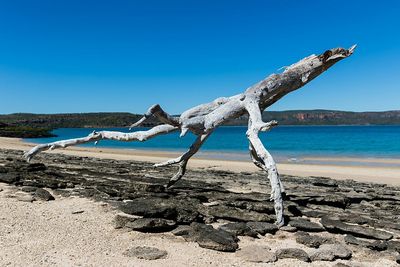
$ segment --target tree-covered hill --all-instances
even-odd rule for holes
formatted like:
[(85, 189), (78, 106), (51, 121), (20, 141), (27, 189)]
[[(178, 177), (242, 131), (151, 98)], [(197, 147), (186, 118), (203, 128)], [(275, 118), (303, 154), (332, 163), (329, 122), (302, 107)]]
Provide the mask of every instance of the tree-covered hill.
[[(25, 137), (41, 137), (50, 135), (49, 129), (62, 128), (89, 127), (126, 127), (140, 119), (142, 115), (127, 113), (81, 113), (59, 114), (42, 114), (16, 113), (14, 114), (0, 115), (0, 136)], [(400, 110), (396, 111), (374, 112), (354, 112), (327, 110), (293, 110), (291, 111), (268, 111), (263, 113), (263, 117), (264, 121), (277, 120), (280, 125), (400, 125)], [(247, 125), (247, 117), (243, 116), (235, 120), (228, 122), (227, 125)], [(153, 126), (160, 123), (152, 117), (142, 126)]]

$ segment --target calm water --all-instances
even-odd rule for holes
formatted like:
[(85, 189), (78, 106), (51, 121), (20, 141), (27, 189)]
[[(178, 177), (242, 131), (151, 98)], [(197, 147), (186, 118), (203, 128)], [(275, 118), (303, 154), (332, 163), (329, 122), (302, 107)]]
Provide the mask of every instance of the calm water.
[[(300, 159), (307, 156), (362, 157), (400, 158), (400, 126), (279, 126), (268, 132), (260, 135), (264, 144), (278, 160), (289, 159)], [(248, 156), (248, 143), (245, 133), (248, 127), (220, 127), (210, 137), (201, 149), (203, 155), (236, 159)], [(104, 147), (138, 149), (171, 150), (178, 151), (186, 150), (194, 140), (194, 136), (190, 134), (180, 139), (178, 133), (172, 133), (164, 136), (159, 136), (145, 142), (132, 142), (100, 141), (97, 147)], [(95, 129), (87, 128), (62, 128), (52, 131), (58, 136), (54, 138), (26, 139), (31, 142), (40, 143), (52, 142), (59, 140), (86, 136)], [(112, 128), (102, 129), (96, 128), (95, 130), (114, 130), (128, 132), (128, 128)], [(93, 146), (93, 144), (86, 144), (83, 146)], [(142, 130), (146, 128), (138, 128), (134, 130)]]

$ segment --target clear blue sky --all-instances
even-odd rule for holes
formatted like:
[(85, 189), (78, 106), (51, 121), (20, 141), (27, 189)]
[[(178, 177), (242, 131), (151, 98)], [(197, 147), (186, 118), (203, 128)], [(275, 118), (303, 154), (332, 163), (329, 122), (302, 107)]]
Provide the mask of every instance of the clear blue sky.
[(159, 103), (170, 113), (177, 114), (194, 105), (210, 101), (217, 97), (234, 95), (273, 72), (306, 56), (339, 46), (348, 47), (357, 42), (359, 48), (352, 57), (340, 63), (302, 89), (287, 96), (269, 109), (274, 110), (305, 109), (332, 109), (358, 111), (375, 111), (400, 109), (400, 1), (301, 1), (186, 1), (90, 1), (60, 0), (38, 1), (0, 0), (0, 113), (30, 112), (45, 113), (120, 111), (142, 113), (152, 104)]

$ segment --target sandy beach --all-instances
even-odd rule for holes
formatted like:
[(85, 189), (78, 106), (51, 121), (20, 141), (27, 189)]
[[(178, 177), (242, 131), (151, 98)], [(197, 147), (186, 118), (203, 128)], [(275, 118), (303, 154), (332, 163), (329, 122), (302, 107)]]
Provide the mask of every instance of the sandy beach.
[[(135, 185), (145, 186), (149, 183), (164, 183), (174, 169), (153, 170), (151, 165), (139, 161), (158, 162), (177, 155), (170, 152), (71, 147), (67, 149), (48, 152), (32, 162), (44, 162), (49, 168), (36, 176), (35, 172), (21, 174), (23, 187), (0, 183), (0, 266), (282, 266), (335, 266), (339, 263), (346, 264), (341, 266), (396, 266), (396, 253), (391, 250), (380, 252), (356, 245), (347, 244), (344, 235), (325, 231), (310, 234), (315, 237), (348, 247), (352, 253), (351, 259), (341, 258), (331, 262), (316, 260), (310, 263), (291, 258), (282, 258), (272, 263), (257, 263), (252, 261), (256, 257), (262, 256), (260, 250), (275, 252), (286, 249), (299, 249), (311, 256), (319, 250), (298, 242), (299, 233), (282, 230), (255, 237), (239, 236), (239, 249), (235, 252), (223, 252), (205, 248), (194, 242), (175, 235), (171, 232), (155, 233), (143, 233), (126, 228), (116, 229), (115, 220), (117, 214), (121, 214), (120, 206), (115, 206), (116, 200), (98, 190), (92, 191), (94, 186), (110, 193)], [(320, 178), (285, 177), (285, 185), (292, 198), (287, 204), (302, 210), (311, 224), (321, 225), (321, 219), (307, 211), (320, 212), (336, 216), (343, 213), (353, 212), (349, 218), (356, 218), (361, 214), (372, 221), (379, 217), (380, 225), (373, 225), (380, 231), (390, 230), (394, 235), (392, 243), (375, 242), (397, 246), (400, 226), (391, 223), (392, 216), (396, 216), (397, 189), (348, 181), (331, 182)], [(238, 205), (247, 197), (250, 203), (269, 206), (263, 201), (257, 202), (259, 192), (264, 193), (269, 191), (269, 185), (264, 180), (264, 174), (248, 162), (209, 159), (198, 157), (191, 161), (191, 173), (181, 181), (181, 192), (185, 202), (190, 203), (192, 192), (205, 195), (199, 199), (215, 194), (219, 201), (206, 202), (211, 205), (218, 205), (240, 193)], [(397, 178), (400, 170), (395, 168), (287, 163), (278, 166), (282, 174), (293, 174), (297, 176), (323, 176), (344, 180), (349, 178), (363, 182), (369, 182), (398, 184)], [(24, 163), (18, 162), (19, 154), (34, 146), (19, 139), (0, 138), (0, 149), (11, 149), (20, 151), (9, 151), (2, 156), (0, 167), (9, 163), (18, 169)], [(166, 256), (155, 260), (147, 260), (127, 255), (128, 250), (143, 246), (165, 251)], [(55, 200), (35, 199), (35, 195), (29, 192), (34, 177), (39, 177), (37, 181), (47, 183), (44, 187), (54, 196)], [(75, 183), (75, 187), (60, 189), (53, 182), (68, 179)], [(362, 203), (356, 201), (349, 209), (343, 209), (343, 199), (364, 199)], [(216, 229), (231, 220), (219, 219), (209, 223)], [(306, 207), (295, 203), (296, 197), (301, 204), (304, 197), (316, 200)], [(157, 194), (157, 187), (152, 187), (156, 190), (143, 198), (147, 206), (152, 195)], [(262, 213), (246, 210), (250, 216), (270, 216)], [(356, 159), (326, 159), (327, 162), (353, 161)], [(96, 199), (88, 192), (95, 192), (106, 199)], [(197, 190), (205, 185), (212, 186), (209, 191)], [(362, 232), (370, 226), (360, 226), (354, 230)], [(213, 170), (232, 171), (229, 176)], [(386, 192), (381, 201), (376, 192)], [(138, 162), (117, 162), (113, 160), (133, 160)], [(388, 159), (388, 163), (397, 164), (396, 159)], [(364, 164), (374, 159), (359, 159)], [(294, 220), (299, 216), (287, 211)], [(73, 158), (69, 155), (89, 158)], [(166, 197), (162, 190), (159, 196)], [(119, 168), (113, 168), (114, 164), (119, 164)], [(164, 199), (162, 205), (169, 203)], [(50, 185), (57, 188), (50, 189)]]
[[(234, 253), (221, 252), (202, 248), (194, 242), (188, 242), (170, 233), (147, 234), (125, 229), (114, 229), (113, 220), (117, 212), (106, 203), (96, 202), (85, 198), (73, 197), (64, 198), (56, 195), (56, 200), (49, 202), (36, 201), (32, 203), (22, 202), (16, 199), (15, 194), (18, 194), (19, 189), (0, 183), (0, 221), (2, 226), (0, 230), (0, 266), (132, 266), (136, 267), (145, 266), (170, 266), (176, 267), (199, 266), (282, 266), (286, 267), (297, 266), (335, 266), (339, 263), (348, 264), (343, 266), (397, 266), (393, 261), (387, 258), (376, 261), (378, 255), (360, 252), (353, 256), (353, 261), (337, 260), (333, 262), (326, 262), (322, 261), (310, 263), (302, 262), (295, 259), (283, 259), (273, 264), (248, 262)], [(274, 250), (291, 247), (299, 247), (308, 252), (314, 250), (302, 245), (296, 244), (294, 233), (281, 231), (273, 236), (269, 234), (258, 239), (247, 237), (240, 237), (240, 245), (243, 250), (267, 246)], [(165, 258), (151, 261), (143, 259), (128, 257), (124, 254), (125, 250), (137, 246), (146, 246), (165, 250), (169, 255)], [(334, 237), (330, 234), (325, 234), (326, 237)]]
[[(278, 170), (282, 174), (301, 176), (316, 176), (327, 177), (335, 179), (351, 179), (362, 182), (371, 182), (395, 185), (400, 185), (400, 167), (386, 166), (375, 166), (381, 164), (396, 165), (400, 166), (400, 159), (368, 158), (352, 158), (315, 157), (306, 159), (312, 161), (319, 162), (319, 164), (291, 163), (278, 163)], [(122, 149), (75, 147), (70, 147), (63, 150), (50, 151), (44, 153), (58, 153), (77, 156), (102, 158), (107, 159), (126, 160), (145, 161), (155, 163), (176, 157), (180, 153), (173, 152), (157, 151)], [(244, 171), (251, 172), (258, 170), (249, 159), (248, 161), (236, 161), (204, 158), (196, 155), (189, 161), (189, 168), (206, 168), (220, 170), (228, 170), (238, 172)], [(7, 149), (13, 149), (27, 151), (36, 145), (25, 142), (21, 139), (0, 137), (0, 148)], [(359, 162), (361, 165), (348, 165), (347, 162)], [(332, 162), (336, 164), (328, 164)]]

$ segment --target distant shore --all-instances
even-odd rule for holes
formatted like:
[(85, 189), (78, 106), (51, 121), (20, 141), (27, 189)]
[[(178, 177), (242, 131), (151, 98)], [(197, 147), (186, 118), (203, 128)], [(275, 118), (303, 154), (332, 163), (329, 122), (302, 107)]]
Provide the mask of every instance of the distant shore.
[[(328, 177), (336, 179), (352, 179), (362, 182), (371, 182), (395, 185), (400, 185), (400, 167), (374, 166), (369, 166), (377, 164), (400, 165), (400, 159), (368, 158), (353, 158), (313, 157), (308, 159), (319, 164), (311, 164), (299, 162), (293, 163), (278, 163), (278, 169), (281, 174), (300, 176), (317, 176)], [(58, 153), (77, 156), (103, 158), (121, 160), (128, 160), (154, 162), (154, 163), (178, 156), (179, 152), (173, 152), (146, 150), (120, 149), (76, 147), (72, 147), (62, 150), (57, 150), (45, 153)], [(222, 170), (228, 170), (238, 172), (251, 172), (258, 171), (258, 168), (254, 166), (250, 160), (244, 161), (223, 160), (205, 157), (207, 154), (200, 154), (193, 158), (189, 163), (189, 168), (204, 168)], [(25, 142), (21, 139), (0, 137), (0, 148), (27, 151), (36, 145)], [(360, 166), (346, 164), (350, 161), (353, 162), (361, 162)], [(335, 164), (327, 164), (330, 162), (335, 162)]]

